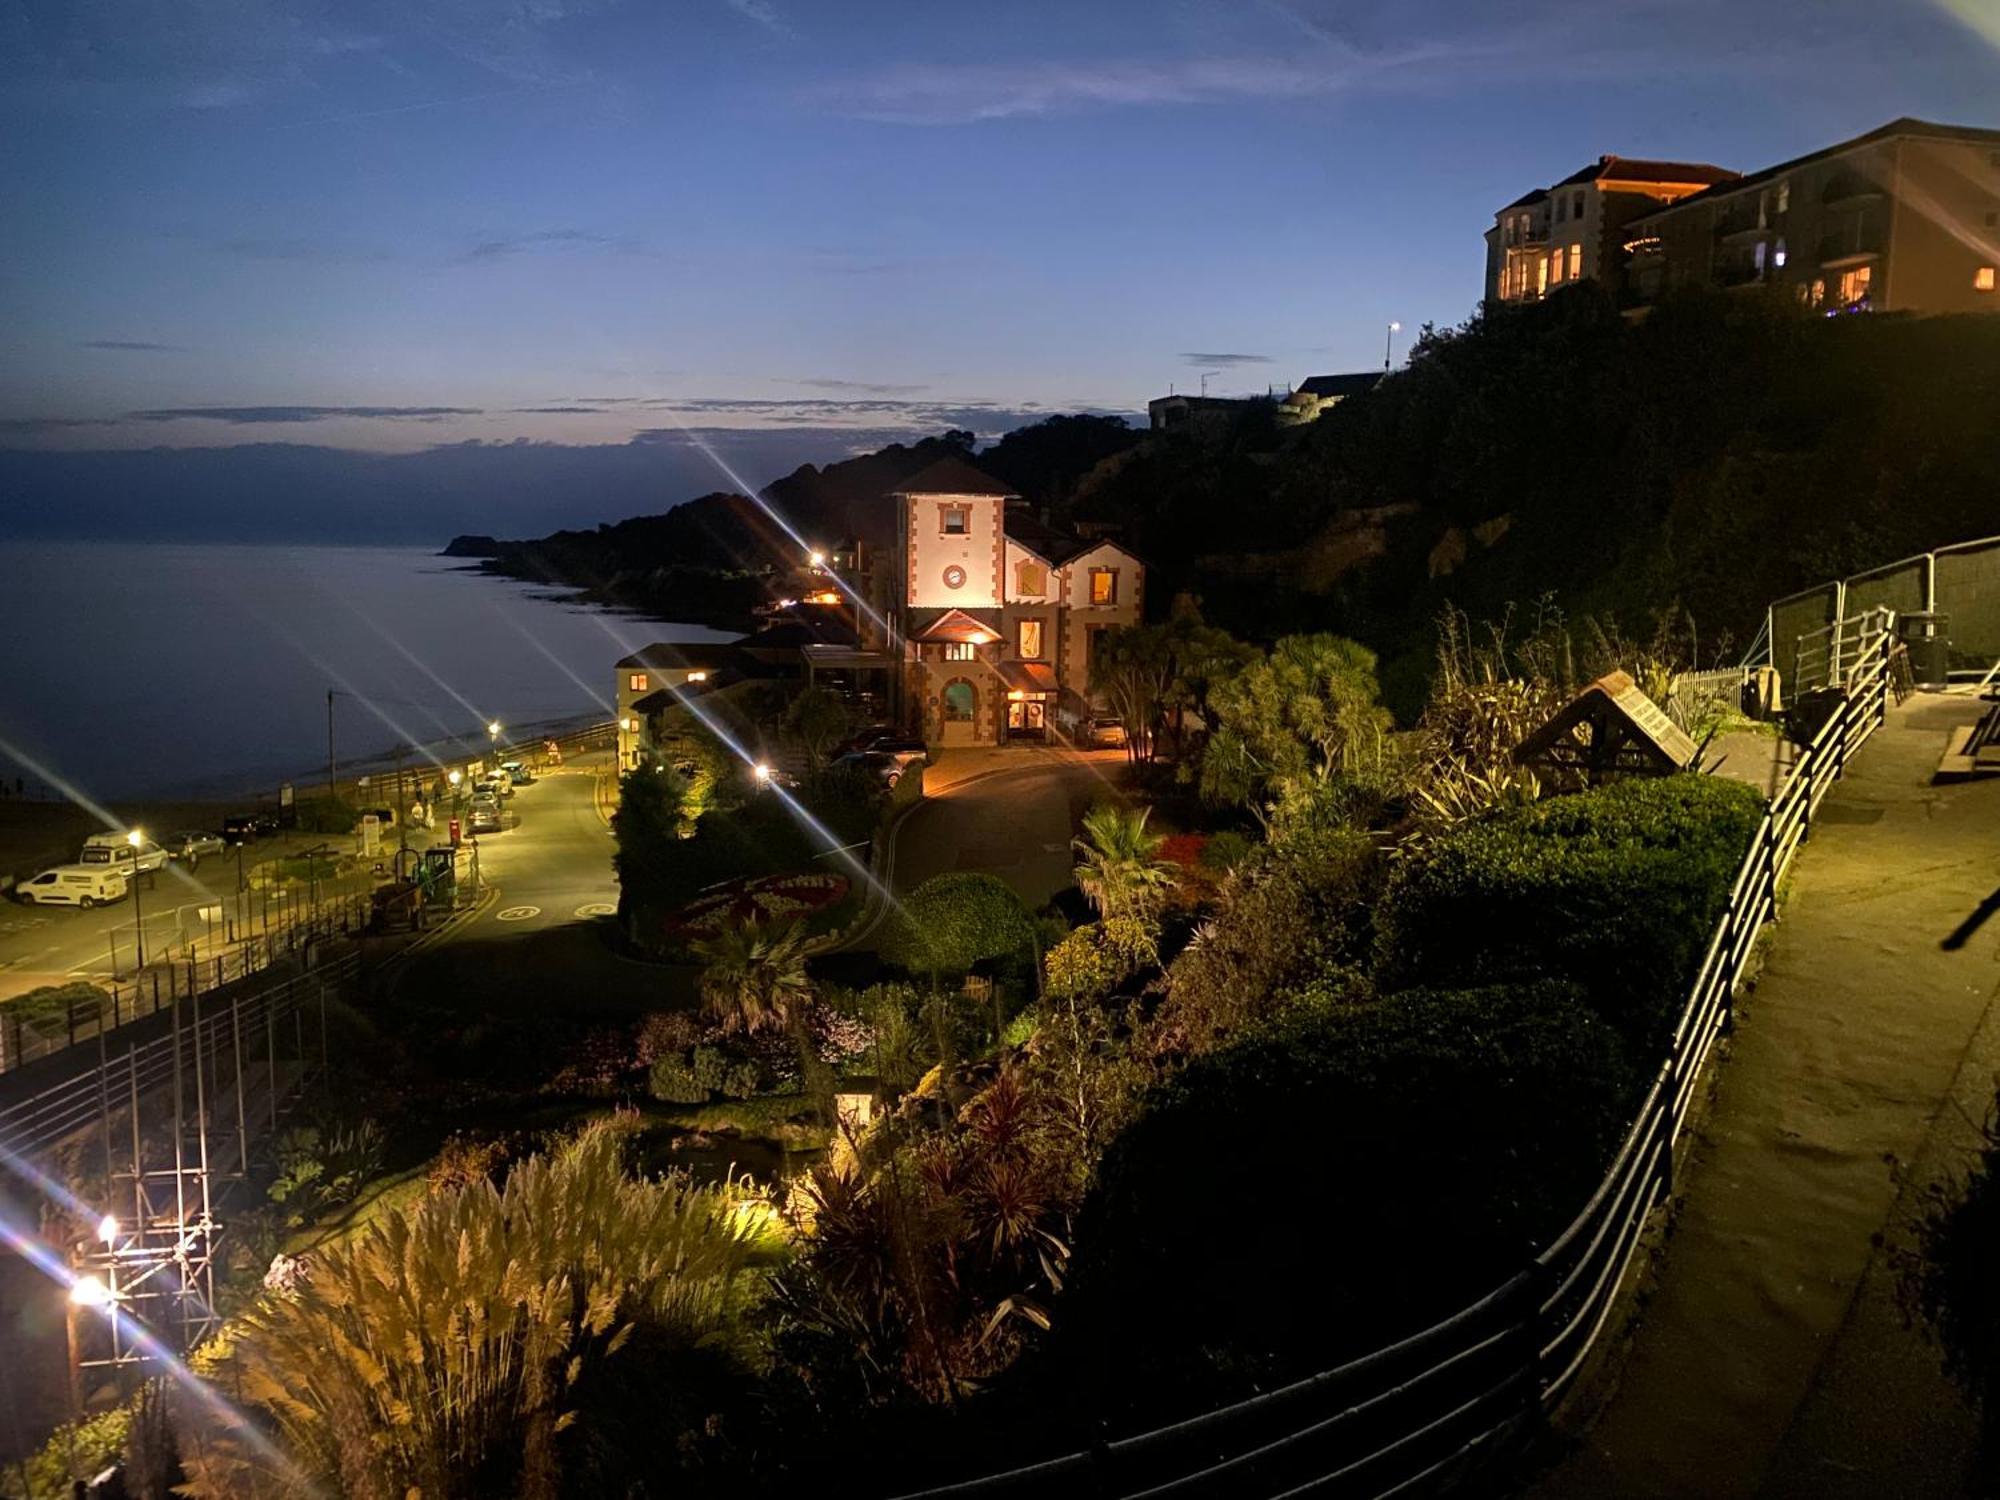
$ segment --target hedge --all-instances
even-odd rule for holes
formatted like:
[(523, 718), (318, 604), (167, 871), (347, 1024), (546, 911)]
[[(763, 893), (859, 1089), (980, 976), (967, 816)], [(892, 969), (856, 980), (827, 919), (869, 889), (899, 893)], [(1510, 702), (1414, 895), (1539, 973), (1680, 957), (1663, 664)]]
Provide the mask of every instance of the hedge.
[(1647, 1056), (1661, 1053), (1762, 813), (1762, 797), (1749, 785), (1696, 774), (1632, 780), (1503, 812), (1451, 831), (1392, 878), (1376, 914), (1378, 979), (1384, 989), (1415, 985), (1452, 987), (1553, 977), (1581, 984), (1602, 1014)]
[(1570, 984), (1543, 983), (1460, 991), (1409, 991), (1365, 1006), (1303, 1000), (1277, 1020), (1192, 1063), (1149, 1096), (1137, 1120), (1112, 1143), (1079, 1227), (1072, 1290), (1059, 1313), (1076, 1367), (1101, 1372), (1101, 1387), (1078, 1395), (1113, 1421), (1162, 1417), (1334, 1364), (1418, 1331), (1504, 1282), (1567, 1225), (1595, 1187), (1627, 1127), (1637, 1079), (1619, 1039)]
[(992, 875), (966, 872), (941, 874), (923, 882), (904, 898), (880, 948), (882, 958), (912, 974), (937, 977), (964, 975), (982, 961), (1016, 958), (1032, 950), (1036, 933), (1019, 896), (1003, 881)]

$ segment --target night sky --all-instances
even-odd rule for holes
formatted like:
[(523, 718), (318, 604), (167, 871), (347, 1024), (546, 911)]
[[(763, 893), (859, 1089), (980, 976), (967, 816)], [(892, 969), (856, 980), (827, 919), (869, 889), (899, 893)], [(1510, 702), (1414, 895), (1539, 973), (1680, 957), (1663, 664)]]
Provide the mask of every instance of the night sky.
[[(1384, 323), (1460, 322), (1480, 294), (1481, 230), (1505, 201), (1609, 151), (1758, 167), (1905, 115), (2000, 125), (1999, 21), (1992, 0), (1756, 0), (1139, 4), (816, 3), (799, 0), (0, 0), (0, 446), (45, 451), (286, 443), (401, 454), (466, 441), (655, 446), (675, 456), (661, 504), (725, 482), (686, 447), (679, 426), (726, 433), (726, 451), (752, 481), (902, 434), (966, 425), (986, 435), (1052, 410), (1136, 411), (1171, 384), (1233, 393), (1381, 362)], [(0, 502), (29, 508), (28, 472), (0, 463)], [(549, 519), (597, 519), (584, 497), (569, 497)], [(145, 487), (145, 466), (118, 465), (121, 485)]]

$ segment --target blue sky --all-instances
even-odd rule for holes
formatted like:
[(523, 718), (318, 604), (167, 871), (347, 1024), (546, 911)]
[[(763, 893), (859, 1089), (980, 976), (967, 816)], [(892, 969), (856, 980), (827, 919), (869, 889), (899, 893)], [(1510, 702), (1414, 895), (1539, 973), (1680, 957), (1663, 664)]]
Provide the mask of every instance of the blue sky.
[(1380, 362), (1385, 322), (1461, 321), (1480, 292), (1481, 231), (1498, 205), (1609, 150), (1754, 168), (1904, 115), (2000, 125), (1992, 0), (1675, 0), (959, 4), (800, 0), (0, 0), (0, 445), (65, 449), (287, 441), (400, 453), (463, 440), (614, 444), (674, 423), (724, 431), (750, 467), (824, 429), (830, 457), (889, 433), (965, 425), (990, 432), (1053, 409), (1136, 410), (1171, 383), (1237, 391)]

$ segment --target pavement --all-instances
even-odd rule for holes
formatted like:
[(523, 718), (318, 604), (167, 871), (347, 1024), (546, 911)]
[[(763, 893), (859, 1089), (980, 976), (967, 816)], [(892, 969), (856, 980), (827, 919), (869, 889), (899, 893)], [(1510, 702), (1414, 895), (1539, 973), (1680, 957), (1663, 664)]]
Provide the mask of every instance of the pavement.
[(1922, 1335), (1902, 1324), (1893, 1255), (1910, 1244), (1909, 1220), (1925, 1185), (1964, 1172), (2000, 1068), (2000, 921), (1991, 921), (2000, 882), (2000, 778), (1935, 787), (1930, 780), (1950, 728), (1974, 719), (1982, 706), (1972, 699), (1920, 694), (1892, 713), (1828, 796), (1792, 872), (1790, 894), (1754, 989), (1744, 997), (1708, 1115), (1681, 1150), (1676, 1214), (1608, 1397), (1566, 1458), (1529, 1488), (1539, 1500), (1608, 1496), (1850, 1500), (1967, 1495), (1975, 1422)]

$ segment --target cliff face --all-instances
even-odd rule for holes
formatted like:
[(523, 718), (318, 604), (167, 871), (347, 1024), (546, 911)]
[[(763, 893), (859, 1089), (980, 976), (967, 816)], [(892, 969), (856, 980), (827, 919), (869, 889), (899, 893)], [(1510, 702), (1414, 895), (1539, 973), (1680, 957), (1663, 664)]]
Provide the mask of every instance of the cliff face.
[(439, 555), (449, 557), (472, 558), (491, 558), (499, 555), (501, 544), (492, 536), (461, 534), (450, 541)]

